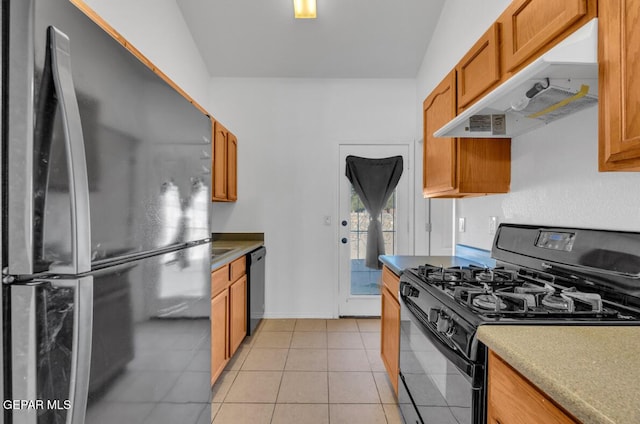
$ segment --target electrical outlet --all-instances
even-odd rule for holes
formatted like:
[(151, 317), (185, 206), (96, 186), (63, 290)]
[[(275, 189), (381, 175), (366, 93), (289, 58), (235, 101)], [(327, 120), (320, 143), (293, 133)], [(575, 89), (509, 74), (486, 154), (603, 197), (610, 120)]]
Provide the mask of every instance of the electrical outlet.
[(498, 217), (496, 216), (492, 216), (490, 217), (489, 226), (489, 234), (494, 235), (496, 232), (498, 224)]
[(459, 218), (458, 221), (458, 232), (465, 232), (466, 226), (466, 219), (464, 218)]

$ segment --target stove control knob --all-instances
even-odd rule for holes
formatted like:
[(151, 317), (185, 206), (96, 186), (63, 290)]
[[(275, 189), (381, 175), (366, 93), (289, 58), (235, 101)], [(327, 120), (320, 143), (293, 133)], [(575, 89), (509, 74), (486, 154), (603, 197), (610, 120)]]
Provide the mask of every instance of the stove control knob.
[(439, 313), (440, 315), (440, 310), (437, 308), (433, 308), (429, 310), (428, 319), (428, 321), (432, 323), (436, 323), (438, 321)]
[(447, 333), (450, 329), (452, 325), (451, 319), (445, 315), (441, 314), (438, 320), (436, 325), (437, 331), (443, 333)]
[(407, 284), (406, 284), (401, 287), (401, 292), (403, 296), (408, 297), (418, 297), (419, 293), (419, 291), (415, 288)]

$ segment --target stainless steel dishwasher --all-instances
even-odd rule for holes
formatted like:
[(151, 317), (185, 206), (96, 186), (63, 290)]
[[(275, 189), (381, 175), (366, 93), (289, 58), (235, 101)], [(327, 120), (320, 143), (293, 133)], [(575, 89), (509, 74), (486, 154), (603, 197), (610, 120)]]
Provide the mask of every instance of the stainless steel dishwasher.
[(247, 255), (247, 260), (249, 265), (248, 284), (248, 298), (249, 308), (247, 308), (247, 335), (252, 335), (264, 315), (265, 307), (265, 266), (266, 248), (263, 246), (253, 251)]

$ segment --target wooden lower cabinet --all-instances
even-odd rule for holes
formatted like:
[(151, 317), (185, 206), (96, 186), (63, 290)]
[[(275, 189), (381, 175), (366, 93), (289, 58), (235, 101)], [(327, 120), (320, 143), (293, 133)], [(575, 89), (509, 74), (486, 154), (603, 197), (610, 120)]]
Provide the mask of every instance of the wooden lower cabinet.
[(397, 396), (398, 390), (399, 363), (400, 343), (400, 305), (397, 296), (397, 288), (399, 284), (399, 278), (390, 270), (384, 266), (382, 276), (383, 284), (381, 296), (381, 357), (387, 371), (388, 375)]
[(213, 271), (211, 279), (212, 290), (211, 311), (210, 319), (211, 325), (211, 384), (213, 385), (246, 336), (247, 326), (247, 281), (245, 256), (236, 260)]
[(235, 353), (235, 352), (242, 342), (246, 335), (247, 329), (247, 278), (245, 274), (239, 280), (232, 284), (229, 289), (230, 297), (230, 352)]
[(226, 289), (211, 299), (211, 383), (212, 385), (222, 372), (230, 357), (228, 348), (229, 344), (229, 333), (227, 324), (229, 320), (229, 291)]
[(534, 386), (493, 352), (490, 350), (488, 366), (487, 424), (578, 424), (579, 422), (554, 403), (549, 397)]

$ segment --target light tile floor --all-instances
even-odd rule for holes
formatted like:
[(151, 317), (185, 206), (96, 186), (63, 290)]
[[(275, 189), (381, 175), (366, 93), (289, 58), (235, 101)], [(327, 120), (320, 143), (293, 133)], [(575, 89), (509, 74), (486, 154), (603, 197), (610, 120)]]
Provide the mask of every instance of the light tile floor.
[(263, 320), (253, 337), (247, 337), (213, 387), (212, 418), (214, 424), (378, 424), (401, 424), (402, 420), (393, 391), (379, 354), (380, 336), (380, 319), (344, 319), (334, 320), (312, 319)]

